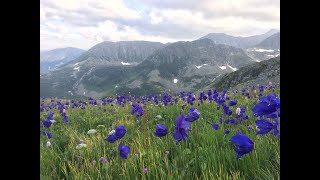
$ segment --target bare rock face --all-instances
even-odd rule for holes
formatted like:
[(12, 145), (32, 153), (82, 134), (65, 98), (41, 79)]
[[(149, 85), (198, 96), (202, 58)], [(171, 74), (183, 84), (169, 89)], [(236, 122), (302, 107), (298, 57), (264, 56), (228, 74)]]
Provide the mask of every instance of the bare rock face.
[(238, 71), (223, 75), (219, 81), (215, 83), (210, 87), (215, 88), (216, 88), (220, 90), (224, 89), (228, 89), (237, 86), (242, 87), (254, 85), (259, 84), (265, 84), (269, 82), (270, 81), (275, 84), (279, 84), (280, 82), (280, 56), (275, 58), (274, 58), (257, 63), (252, 64), (239, 69)]

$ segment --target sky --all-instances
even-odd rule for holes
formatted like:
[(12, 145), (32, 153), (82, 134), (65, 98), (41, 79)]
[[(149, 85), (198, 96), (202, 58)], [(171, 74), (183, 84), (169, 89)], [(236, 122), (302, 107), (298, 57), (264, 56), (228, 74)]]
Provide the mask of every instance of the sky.
[(280, 0), (40, 0), (40, 51), (43, 51), (57, 48), (74, 47), (87, 50), (95, 45), (104, 41), (127, 41), (140, 40), (160, 42), (164, 43), (180, 41), (190, 41), (195, 40), (210, 33), (224, 33), (235, 36), (248, 36), (262, 34), (271, 29), (275, 29), (280, 30)]

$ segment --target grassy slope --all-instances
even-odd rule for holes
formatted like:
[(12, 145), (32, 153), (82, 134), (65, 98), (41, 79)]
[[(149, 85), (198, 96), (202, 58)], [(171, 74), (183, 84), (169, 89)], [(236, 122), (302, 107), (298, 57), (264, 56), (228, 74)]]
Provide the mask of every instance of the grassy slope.
[[(51, 140), (52, 146), (48, 148), (44, 147), (48, 139), (42, 135), (40, 144), (41, 158), (41, 179), (142, 179), (267, 179), (279, 179), (280, 157), (280, 141), (271, 134), (255, 136), (256, 130), (248, 130), (247, 125), (254, 125), (256, 119), (252, 114), (253, 103), (255, 99), (247, 99), (242, 96), (231, 95), (231, 99), (238, 99), (238, 105), (231, 108), (234, 113), (236, 107), (241, 106), (246, 108), (249, 119), (237, 126), (226, 124), (219, 125), (219, 130), (215, 131), (207, 121), (218, 123), (220, 116), (226, 119), (221, 109), (217, 110), (216, 103), (205, 103), (197, 107), (201, 114), (199, 119), (191, 124), (191, 130), (188, 141), (176, 144), (173, 134), (176, 118), (181, 114), (187, 114), (190, 104), (183, 108), (184, 102), (180, 101), (172, 106), (155, 106), (150, 104), (144, 105), (144, 118), (137, 120), (130, 112), (132, 107), (128, 104), (124, 107), (107, 105), (103, 107), (91, 106), (85, 109), (67, 109), (70, 123), (64, 126), (57, 110), (53, 110), (55, 114), (54, 118), (57, 122), (49, 129), (55, 135)], [(236, 154), (232, 148), (236, 147), (228, 140), (240, 130), (254, 141), (255, 147), (254, 151), (245, 155), (240, 159), (236, 160)], [(110, 125), (113, 129), (118, 125), (124, 125), (127, 130), (126, 136), (112, 144), (102, 141), (108, 134)], [(157, 123), (167, 125), (169, 134), (161, 139), (153, 135)], [(131, 152), (126, 160), (122, 160), (117, 149), (120, 142), (130, 147)], [(97, 125), (105, 125), (106, 129), (101, 133), (93, 135), (88, 135), (87, 130), (96, 129)], [(76, 150), (79, 139), (83, 139), (88, 145), (86, 149)], [(98, 162), (100, 157), (107, 157), (110, 165), (102, 165)], [(45, 119), (48, 112), (40, 113), (41, 120)], [(230, 134), (224, 135), (225, 128), (230, 129)], [(161, 115), (164, 120), (155, 120), (157, 115)], [(148, 173), (144, 175), (143, 170), (146, 166)], [(92, 160), (98, 161), (96, 165), (92, 165)], [(105, 107), (108, 112), (102, 112)], [(164, 151), (170, 151), (167, 156)], [(277, 95), (281, 91), (277, 90)]]

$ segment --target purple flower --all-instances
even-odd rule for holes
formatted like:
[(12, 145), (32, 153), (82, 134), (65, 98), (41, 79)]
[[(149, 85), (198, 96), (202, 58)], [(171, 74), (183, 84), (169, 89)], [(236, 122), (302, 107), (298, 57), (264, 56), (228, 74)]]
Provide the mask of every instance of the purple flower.
[(108, 137), (103, 140), (110, 142), (108, 143), (113, 143), (117, 140), (122, 138), (126, 133), (126, 128), (123, 126), (117, 126), (115, 130), (113, 130), (110, 132)]
[(167, 133), (167, 127), (165, 125), (161, 124), (157, 124), (156, 127), (156, 132), (153, 134), (158, 137), (162, 137), (166, 135)]
[(68, 116), (65, 114), (63, 117), (63, 121), (64, 123), (68, 123), (69, 121), (68, 120)]
[(128, 146), (124, 145), (123, 146), (121, 142), (118, 147), (118, 148), (120, 155), (123, 159), (127, 159), (127, 156), (130, 152), (130, 150)]
[(266, 115), (267, 118), (277, 118), (278, 116), (276, 112)]
[(143, 171), (144, 174), (148, 173), (147, 172), (147, 168), (144, 168)]
[(225, 134), (229, 134), (230, 132), (227, 128), (225, 131)]
[(49, 120), (53, 120), (53, 117), (54, 113), (50, 112), (49, 112), (47, 116), (48, 121)]
[(212, 127), (213, 129), (218, 130), (219, 125), (215, 123), (212, 125)]
[(198, 119), (199, 119), (200, 113), (196, 108), (190, 108), (188, 116), (185, 118), (185, 121), (192, 122)]
[(252, 110), (254, 114), (255, 117), (259, 116), (268, 115), (275, 112), (279, 109), (280, 112), (280, 99), (274, 95), (270, 94), (268, 95), (260, 98), (260, 103), (257, 103)]
[(274, 129), (273, 134), (276, 136), (279, 132), (278, 128), (279, 122), (279, 121), (275, 119), (275, 124), (274, 122), (273, 131)]
[(184, 119), (184, 115), (182, 114), (176, 121), (175, 131), (173, 136), (177, 141), (178, 142), (182, 140), (182, 138), (185, 142), (188, 137), (187, 132), (192, 130), (190, 130), (188, 129), (190, 125), (190, 123)]
[(238, 101), (236, 100), (230, 100), (229, 102), (229, 106), (233, 106), (237, 104)]
[(115, 130), (115, 134), (117, 138), (117, 139), (121, 139), (126, 133), (126, 128), (123, 126), (117, 126)]
[(237, 125), (237, 122), (233, 119), (231, 119), (229, 120), (230, 124), (235, 125)]
[(260, 120), (256, 120), (255, 122), (257, 126), (257, 128), (260, 130), (256, 133), (258, 134), (262, 134), (262, 135), (266, 134), (272, 130), (273, 128), (274, 132), (274, 135), (277, 135), (279, 132), (277, 128), (279, 124), (278, 120), (275, 120), (275, 123), (273, 123), (267, 120), (263, 119), (258, 119)]
[(244, 155), (251, 152), (253, 150), (254, 146), (254, 144), (252, 140), (248, 137), (244, 135), (238, 134), (236, 135), (234, 135), (230, 140), (232, 143), (238, 146), (238, 148), (234, 148), (235, 152), (239, 155), (237, 155), (237, 159), (238, 159)]
[(113, 134), (111, 134), (106, 138), (104, 140), (109, 142), (110, 143), (114, 143), (117, 139), (117, 137), (114, 132)]
[(222, 117), (220, 117), (219, 122), (221, 125), (223, 121)]
[(230, 119), (228, 118), (229, 119), (225, 120), (225, 124), (229, 124), (230, 123)]
[(43, 119), (42, 124), (45, 128), (49, 128), (52, 124), (53, 123), (49, 120), (44, 120)]
[(45, 131), (40, 131), (40, 135), (44, 135), (48, 137), (49, 139), (53, 138), (53, 134), (51, 132)]
[(132, 107), (133, 107), (131, 111), (131, 113), (133, 116), (136, 112), (136, 116), (137, 118), (142, 116), (143, 114), (143, 108), (138, 104), (133, 104)]

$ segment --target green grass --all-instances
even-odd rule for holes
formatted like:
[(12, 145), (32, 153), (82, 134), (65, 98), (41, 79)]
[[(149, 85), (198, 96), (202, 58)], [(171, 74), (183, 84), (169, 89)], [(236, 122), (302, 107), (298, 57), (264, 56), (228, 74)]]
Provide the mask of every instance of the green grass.
[[(154, 179), (171, 179), (175, 180), (190, 179), (226, 180), (249, 179), (262, 179), (271, 180), (280, 178), (280, 142), (277, 137), (270, 133), (264, 136), (256, 135), (257, 130), (248, 130), (248, 125), (255, 127), (255, 118), (252, 114), (253, 103), (256, 99), (248, 99), (242, 96), (240, 91), (239, 95), (231, 95), (231, 99), (238, 99), (238, 104), (231, 108), (234, 114), (236, 108), (243, 105), (246, 109), (249, 119), (236, 126), (229, 124), (219, 124), (219, 120), (220, 116), (225, 120), (222, 109), (218, 110), (216, 103), (205, 102), (198, 107), (198, 101), (195, 101), (195, 106), (187, 105), (183, 108), (181, 107), (187, 102), (179, 101), (172, 106), (155, 106), (154, 102), (143, 105), (144, 113), (142, 118), (137, 119), (130, 113), (132, 106), (126, 102), (125, 108), (117, 105), (111, 106), (89, 106), (84, 109), (70, 108), (66, 111), (69, 118), (69, 123), (64, 125), (57, 109), (53, 109), (49, 112), (54, 112), (54, 118), (57, 122), (48, 129), (55, 136), (50, 140), (51, 144), (50, 148), (46, 148), (47, 137), (41, 135), (40, 153), (41, 179), (122, 179), (127, 180)], [(191, 131), (186, 142), (181, 141), (177, 145), (173, 135), (176, 118), (182, 114), (187, 114), (190, 107), (196, 107), (201, 114), (199, 119), (191, 123)], [(228, 140), (240, 130), (254, 142), (254, 150), (250, 153), (237, 160), (233, 144)], [(104, 141), (110, 131), (109, 126), (113, 129), (119, 125), (124, 125), (127, 130), (126, 136), (112, 144)], [(120, 142), (130, 147), (131, 152), (127, 160), (121, 159), (117, 148)], [(168, 127), (168, 134), (162, 138), (154, 136), (155, 124), (163, 124)], [(105, 125), (104, 129), (93, 135), (88, 135), (87, 130), (96, 129), (98, 125)], [(87, 145), (85, 149), (76, 149), (80, 139), (84, 140)], [(218, 123), (220, 128), (216, 132), (207, 121)], [(109, 163), (108, 165), (99, 163), (99, 157), (106, 157)], [(49, 111), (40, 113), (40, 120), (45, 120)], [(228, 135), (223, 134), (226, 127), (231, 131)], [(147, 174), (142, 173), (144, 168), (148, 170)], [(157, 119), (156, 115), (161, 115), (162, 119)], [(263, 94), (271, 94), (270, 90)], [(94, 159), (96, 164), (91, 164)], [(280, 91), (275, 91), (279, 95)], [(169, 150), (169, 154), (164, 153)], [(107, 112), (102, 111), (106, 108)]]

